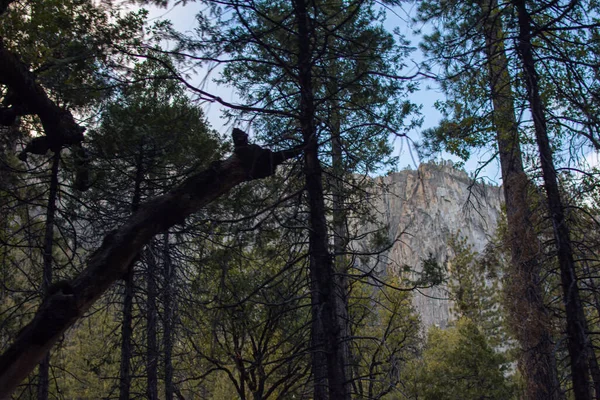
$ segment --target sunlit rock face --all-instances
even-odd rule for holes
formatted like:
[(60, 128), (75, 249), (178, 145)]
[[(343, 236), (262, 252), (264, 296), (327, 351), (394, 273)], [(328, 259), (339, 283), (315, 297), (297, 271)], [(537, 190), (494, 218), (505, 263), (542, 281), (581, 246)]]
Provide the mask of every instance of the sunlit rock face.
[[(431, 254), (439, 264), (443, 265), (453, 257), (447, 243), (450, 236), (458, 233), (473, 245), (473, 250), (481, 252), (494, 234), (499, 220), (502, 196), (500, 187), (474, 183), (465, 172), (455, 169), (451, 163), (447, 162), (442, 164), (423, 164), (416, 170), (407, 170), (378, 178), (383, 187), (373, 199), (379, 222), (389, 226), (389, 239), (394, 241), (391, 249), (368, 262), (377, 266), (378, 273), (399, 275), (407, 274), (405, 265), (419, 271), (422, 263)], [(451, 307), (445, 284), (432, 288), (420, 289), (415, 293), (414, 304), (421, 316), (422, 322), (425, 328), (434, 325), (445, 328), (451, 318)]]

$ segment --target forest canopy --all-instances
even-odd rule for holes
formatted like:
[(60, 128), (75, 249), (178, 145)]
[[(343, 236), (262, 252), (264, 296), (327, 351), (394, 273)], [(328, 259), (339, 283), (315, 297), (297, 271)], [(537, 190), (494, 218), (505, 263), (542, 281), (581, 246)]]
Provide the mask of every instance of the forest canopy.
[[(507, 0), (445, 1), (236, 0), (105, 2), (86, 0), (0, 0), (0, 398), (292, 399), (591, 399), (600, 396), (600, 369), (597, 358), (598, 296), (598, 170), (590, 161), (600, 148), (599, 100), (599, 5), (592, 0), (548, 1)], [(496, 164), (501, 179), (503, 207), (496, 227), (488, 232), (485, 246), (475, 249), (468, 232), (439, 232), (444, 250), (411, 263), (395, 258), (406, 238), (426, 231), (426, 226), (410, 226), (410, 215), (385, 220), (381, 204), (404, 201), (413, 194), (394, 192), (392, 181), (377, 177), (397, 171), (399, 142), (425, 160), (452, 157), (463, 162), (483, 153), (469, 177), (468, 207), (478, 214), (477, 187), (485, 191), (483, 168)], [(443, 327), (424, 325), (415, 298), (433, 288), (443, 293), (448, 315)], [(194, 29), (181, 30), (173, 20), (148, 17), (158, 7), (196, 13)], [(427, 86), (435, 87), (442, 120), (434, 124), (417, 100)], [(220, 132), (211, 127), (207, 116), (217, 107), (225, 124)]]

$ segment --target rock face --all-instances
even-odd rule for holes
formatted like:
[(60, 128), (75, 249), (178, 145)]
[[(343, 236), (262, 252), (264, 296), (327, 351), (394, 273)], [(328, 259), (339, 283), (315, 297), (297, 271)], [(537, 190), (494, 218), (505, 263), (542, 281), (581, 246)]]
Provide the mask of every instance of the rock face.
[[(458, 233), (467, 239), (475, 251), (482, 251), (495, 231), (499, 219), (502, 195), (500, 187), (474, 183), (465, 172), (455, 169), (450, 161), (440, 164), (423, 164), (415, 171), (408, 170), (392, 174), (378, 179), (384, 188), (374, 201), (380, 222), (389, 225), (389, 238), (395, 242), (388, 252), (378, 256), (378, 272), (386, 274), (402, 274), (406, 265), (418, 271), (423, 261), (432, 255), (441, 266), (453, 256), (447, 244), (449, 237)], [(451, 316), (450, 310), (451, 306), (445, 285), (441, 285), (433, 288), (417, 290), (414, 297), (414, 304), (420, 314), (425, 329), (434, 324), (442, 328), (446, 327)]]

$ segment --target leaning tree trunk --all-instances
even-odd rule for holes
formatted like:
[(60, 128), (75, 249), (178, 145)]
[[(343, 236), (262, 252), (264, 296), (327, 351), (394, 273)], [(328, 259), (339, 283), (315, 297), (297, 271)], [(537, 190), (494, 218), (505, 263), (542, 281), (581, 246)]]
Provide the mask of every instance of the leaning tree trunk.
[[(294, 0), (293, 4), (298, 33), (298, 62), (300, 94), (300, 124), (303, 137), (305, 161), (304, 165), (305, 187), (308, 197), (310, 233), (309, 238), (313, 329), (313, 374), (321, 373), (322, 365), (317, 365), (319, 354), (325, 352), (327, 359), (327, 375), (329, 400), (345, 400), (350, 398), (349, 388), (345, 370), (347, 363), (340, 338), (341, 328), (337, 311), (341, 308), (340, 299), (336, 294), (335, 274), (333, 259), (328, 249), (329, 243), (322, 177), (322, 170), (318, 154), (318, 145), (315, 122), (315, 108), (312, 85), (311, 54), (309, 28), (310, 23), (305, 0)], [(319, 389), (315, 386), (315, 397), (324, 395)], [(321, 383), (315, 380), (315, 384)]]
[(519, 369), (525, 380), (526, 397), (531, 400), (558, 400), (561, 396), (552, 341), (550, 317), (542, 298), (540, 254), (541, 244), (533, 227), (529, 182), (523, 167), (518, 128), (514, 108), (514, 99), (503, 40), (503, 30), (497, 0), (483, 0), (480, 4), (482, 10), (483, 32), (486, 43), (485, 49), (489, 74), (489, 82), (493, 104), (494, 118), (502, 175), (507, 217), (507, 237), (511, 252), (511, 268), (507, 274), (508, 282), (506, 290), (511, 292), (509, 302), (510, 324), (520, 346)]
[[(54, 153), (52, 160), (49, 193), (47, 206), (46, 217), (43, 252), (43, 273), (41, 289), (44, 296), (46, 296), (52, 283), (53, 267), (52, 265), (53, 259), (52, 253), (54, 245), (54, 231), (56, 207), (56, 203), (58, 191), (58, 173), (60, 161), (60, 149)], [(50, 353), (48, 353), (39, 365), (38, 377), (37, 394), (38, 400), (47, 400), (49, 395), (49, 380), (50, 358)]]
[(586, 323), (579, 292), (569, 228), (565, 219), (564, 210), (560, 194), (556, 170), (554, 166), (553, 155), (547, 130), (546, 118), (543, 104), (541, 99), (531, 42), (532, 36), (532, 29), (529, 12), (527, 10), (525, 0), (512, 0), (517, 12), (519, 25), (518, 48), (524, 75), (530, 107), (533, 118), (535, 134), (540, 156), (540, 161), (547, 198), (548, 209), (552, 223), (561, 276), (561, 281), (563, 292), (563, 302), (565, 307), (567, 323), (567, 344), (571, 368), (571, 376), (573, 384), (573, 392), (576, 400), (585, 400), (590, 399), (588, 364), (588, 338), (585, 329)]

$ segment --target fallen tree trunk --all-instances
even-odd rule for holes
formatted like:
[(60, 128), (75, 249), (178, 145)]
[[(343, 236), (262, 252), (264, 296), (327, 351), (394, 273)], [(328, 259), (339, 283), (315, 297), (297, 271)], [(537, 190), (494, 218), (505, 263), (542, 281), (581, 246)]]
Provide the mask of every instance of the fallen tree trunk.
[[(83, 272), (70, 282), (61, 282), (52, 287), (32, 321), (22, 329), (13, 343), (0, 357), (0, 399), (8, 399), (21, 381), (27, 377), (68, 328), (72, 326), (111, 285), (124, 276), (130, 264), (152, 237), (178, 223), (183, 223), (186, 217), (195, 212), (241, 183), (273, 174), (277, 165), (302, 153), (302, 148), (273, 152), (250, 144), (252, 151), (237, 151), (248, 149), (244, 147), (236, 147), (236, 153), (227, 159), (213, 164), (210, 168), (190, 177), (179, 186), (166, 194), (155, 198), (142, 205), (124, 225), (105, 236), (102, 245), (90, 257)], [(261, 175), (252, 172), (261, 167)]]

